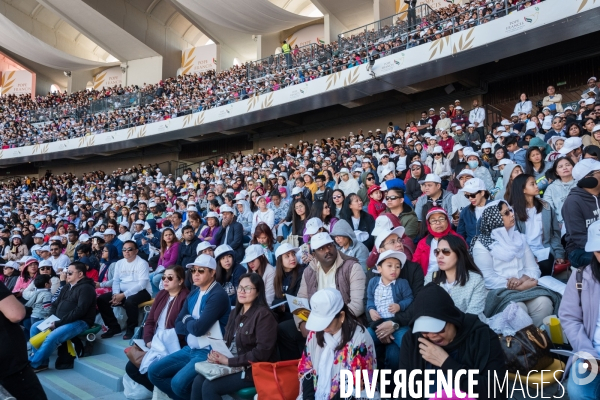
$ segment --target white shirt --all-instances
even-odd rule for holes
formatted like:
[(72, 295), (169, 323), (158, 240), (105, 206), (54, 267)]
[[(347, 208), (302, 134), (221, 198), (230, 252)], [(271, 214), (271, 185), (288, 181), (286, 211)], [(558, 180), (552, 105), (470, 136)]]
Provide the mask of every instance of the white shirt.
[(478, 220), (480, 219), (485, 208), (485, 206), (481, 206), (483, 207), (475, 207), (475, 209), (476, 219)]
[(166, 326), (168, 311), (170, 305), (175, 298), (175, 296), (170, 296), (167, 303), (161, 312), (161, 313), (157, 322), (155, 333), (155, 335), (160, 332), (166, 329)]
[(58, 273), (60, 268), (65, 270), (69, 267), (70, 261), (69, 257), (64, 254), (60, 254), (58, 258), (54, 258), (52, 255), (49, 259), (52, 263), (53, 269)]
[(336, 289), (336, 284), (335, 277), (337, 268), (334, 263), (330, 270), (326, 274), (319, 263), (318, 266), (318, 291), (327, 288), (332, 288)]
[(126, 241), (130, 240), (132, 236), (132, 233), (127, 231), (128, 232), (126, 232), (122, 234), (118, 235), (118, 239), (123, 243)]
[(257, 225), (262, 222), (268, 225), (272, 229), (274, 225), (274, 212), (272, 209), (268, 209), (263, 213), (259, 208), (253, 215), (251, 231), (253, 235)]
[(149, 278), (149, 266), (147, 262), (138, 256), (130, 263), (125, 259), (119, 260), (115, 265), (113, 280), (112, 292), (113, 294), (124, 293), (126, 297), (136, 294), (143, 290), (147, 290), (150, 295), (152, 294), (152, 290)]
[(481, 107), (477, 107), (470, 111), (469, 116), (469, 121), (472, 123), (478, 123), (479, 126), (483, 126), (482, 125), (485, 119), (485, 113), (483, 108)]
[(526, 226), (526, 236), (527, 242), (529, 246), (533, 252), (540, 250), (544, 248), (542, 238), (542, 212), (538, 213), (535, 207), (527, 208), (527, 212), (528, 218), (525, 224)]
[(353, 225), (354, 230), (358, 230), (359, 225), (360, 221), (360, 218), (351, 217), (351, 218)]
[(438, 240), (434, 238), (433, 238), (431, 242), (430, 252), (429, 259), (428, 270), (427, 274), (430, 275), (434, 272), (439, 270), (439, 266), (437, 262), (437, 259), (434, 253), (434, 250), (437, 249), (438, 245)]
[(375, 290), (374, 297), (376, 309), (379, 314), (382, 318), (390, 318), (395, 315), (387, 310), (389, 306), (394, 303), (393, 295), (392, 290), (392, 285), (396, 283), (396, 281), (393, 281), (386, 285), (382, 282), (381, 277), (379, 283)]

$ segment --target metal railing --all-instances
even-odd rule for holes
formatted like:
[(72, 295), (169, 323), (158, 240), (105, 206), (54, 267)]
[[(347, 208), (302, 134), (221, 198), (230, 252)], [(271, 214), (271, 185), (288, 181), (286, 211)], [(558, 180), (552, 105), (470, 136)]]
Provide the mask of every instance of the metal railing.
[(349, 50), (360, 49), (366, 47), (369, 43), (375, 44), (405, 35), (409, 32), (422, 26), (431, 24), (432, 20), (439, 21), (439, 16), (428, 4), (423, 4), (416, 7), (354, 29), (342, 33), (338, 35), (338, 44), (340, 49)]
[(292, 48), (290, 53), (286, 53), (275, 54), (246, 64), (247, 80), (252, 80), (277, 73), (285, 72), (293, 68), (302, 67), (309, 65), (317, 59), (331, 57), (331, 54), (327, 52), (325, 46), (313, 43), (299, 47)]

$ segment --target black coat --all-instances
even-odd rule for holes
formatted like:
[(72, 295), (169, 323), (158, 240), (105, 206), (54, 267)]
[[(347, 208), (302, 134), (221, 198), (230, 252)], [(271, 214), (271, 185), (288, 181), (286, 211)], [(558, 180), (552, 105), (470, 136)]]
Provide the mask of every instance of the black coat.
[(89, 327), (93, 326), (96, 314), (96, 297), (95, 284), (91, 278), (83, 278), (74, 286), (67, 284), (63, 287), (57, 299), (52, 305), (50, 313), (61, 319), (55, 323), (55, 327), (59, 327), (77, 321), (82, 320), (87, 323)]
[(190, 244), (186, 244), (185, 240), (181, 242), (178, 251), (178, 256), (176, 264), (184, 267), (185, 270), (187, 264), (193, 262), (197, 256), (196, 249), (198, 245), (201, 241), (198, 237), (195, 236)]
[[(233, 250), (236, 255), (236, 260), (240, 261), (244, 259), (244, 255), (245, 253), (243, 245), (243, 227), (240, 223), (236, 221), (229, 226), (229, 231), (226, 227), (222, 227), (217, 235), (216, 241), (219, 245), (227, 243)], [(227, 231), (227, 238), (225, 238), (225, 234)]]
[[(357, 230), (369, 233), (369, 238), (365, 241), (363, 243), (368, 249), (372, 249), (374, 245), (375, 239), (371, 234), (375, 227), (375, 221), (373, 217), (369, 214), (361, 210), (360, 215), (360, 219), (359, 224)], [(354, 227), (351, 217), (347, 218), (343, 218), (351, 225), (349, 226)]]

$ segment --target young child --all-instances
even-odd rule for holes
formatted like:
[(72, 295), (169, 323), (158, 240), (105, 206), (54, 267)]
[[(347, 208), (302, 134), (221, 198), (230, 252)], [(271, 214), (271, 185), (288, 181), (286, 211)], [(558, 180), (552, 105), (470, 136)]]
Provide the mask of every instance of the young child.
[(542, 128), (545, 132), (546, 131), (550, 130), (552, 126), (552, 121), (553, 117), (548, 107), (544, 107), (543, 112), (544, 116), (545, 116), (542, 124)]
[(383, 198), (383, 194), (378, 185), (373, 185), (368, 190), (367, 194), (370, 198), (368, 208), (368, 212), (375, 220), (382, 213), (385, 211), (386, 207), (382, 200)]
[(34, 323), (45, 319), (50, 316), (51, 296), (52, 298), (51, 289), (51, 276), (46, 274), (39, 274), (35, 277), (33, 282), (36, 289), (35, 293), (24, 306), (32, 308), (31, 316), (29, 319), (29, 324), (24, 321), (22, 322), (25, 327), (24, 332), (27, 340), (29, 340), (29, 329)]
[[(375, 333), (376, 327), (383, 322), (391, 319), (397, 312), (405, 310), (413, 301), (414, 297), (407, 280), (399, 278), (401, 268), (406, 263), (406, 255), (402, 252), (391, 250), (387, 250), (380, 255), (377, 261), (377, 270), (381, 277), (373, 277), (369, 282), (367, 290), (367, 310), (373, 322), (368, 329), (376, 345), (380, 343)], [(409, 327), (403, 325), (393, 333), (394, 343), (400, 348), (403, 335), (408, 331)]]

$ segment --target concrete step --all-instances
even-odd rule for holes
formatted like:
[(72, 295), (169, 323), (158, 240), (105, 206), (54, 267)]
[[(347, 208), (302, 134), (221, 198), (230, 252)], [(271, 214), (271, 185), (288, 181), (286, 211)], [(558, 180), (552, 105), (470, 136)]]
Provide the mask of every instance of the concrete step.
[(122, 400), (126, 399), (123, 393), (117, 393), (96, 381), (94, 375), (88, 375), (82, 374), (74, 370), (60, 370), (50, 369), (37, 374), (49, 400), (84, 400), (101, 399)]
[(86, 377), (90, 377), (97, 383), (104, 386), (109, 390), (113, 392), (123, 392), (122, 378), (125, 373), (125, 366), (128, 361), (124, 353), (119, 358), (110, 354), (100, 354), (76, 359), (74, 365), (74, 370)]
[(103, 339), (99, 337), (93, 342), (93, 347), (92, 354), (96, 355), (101, 354), (109, 354), (116, 357), (126, 359), (126, 356), (124, 352), (124, 348), (129, 347), (129, 340), (123, 340), (122, 335), (107, 339)]

